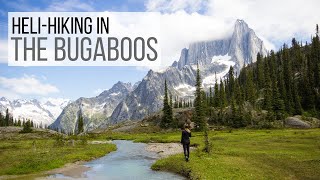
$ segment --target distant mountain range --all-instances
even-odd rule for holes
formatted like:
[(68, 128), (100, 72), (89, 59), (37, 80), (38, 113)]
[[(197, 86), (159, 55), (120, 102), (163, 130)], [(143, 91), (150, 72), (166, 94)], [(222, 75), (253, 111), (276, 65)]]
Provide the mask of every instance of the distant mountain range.
[[(233, 31), (230, 37), (218, 40), (206, 41), (190, 44), (188, 49), (182, 49), (179, 60), (174, 62), (171, 66), (161, 71), (150, 70), (140, 83), (138, 82), (133, 85), (129, 83), (118, 82), (110, 89), (103, 92), (98, 96), (90, 98), (80, 98), (71, 103), (67, 103), (59, 116), (57, 114), (58, 111), (49, 110), (48, 106), (39, 104), (38, 110), (34, 111), (33, 118), (41, 120), (41, 116), (46, 123), (52, 122), (55, 117), (56, 119), (49, 127), (53, 129), (58, 129), (68, 133), (74, 132), (77, 126), (79, 112), (83, 113), (85, 130), (92, 130), (103, 125), (113, 124), (128, 120), (136, 121), (140, 120), (147, 115), (161, 110), (164, 91), (164, 81), (167, 80), (169, 92), (175, 97), (187, 99), (193, 99), (196, 70), (197, 63), (201, 71), (204, 89), (214, 85), (215, 81), (225, 77), (228, 72), (230, 66), (233, 66), (238, 75), (243, 66), (255, 62), (258, 53), (266, 56), (267, 52), (262, 40), (258, 38), (253, 30), (242, 20), (236, 20)], [(32, 113), (27, 111), (33, 111), (33, 109), (28, 109), (26, 105), (23, 113)]]
[(12, 114), (14, 119), (19, 120), (17, 119), (24, 120), (29, 119), (33, 121), (35, 124), (40, 125), (42, 124), (43, 126), (47, 125), (48, 126), (54, 122), (60, 114), (62, 111), (71, 101), (67, 99), (57, 98), (58, 99), (50, 98), (43, 102), (41, 102), (35, 99), (30, 100), (22, 99), (18, 99), (11, 101), (5, 97), (1, 97), (3, 98), (0, 98), (0, 112), (5, 115), (6, 109), (8, 109), (10, 114)]
[(85, 130), (92, 130), (96, 128), (107, 121), (110, 116), (115, 108), (123, 99), (125, 97), (136, 88), (138, 83), (133, 85), (130, 83), (125, 83), (118, 81), (113, 87), (108, 90), (103, 91), (100, 95), (90, 98), (80, 98), (66, 106), (60, 115), (54, 123), (49, 127), (52, 129), (57, 129), (61, 130), (65, 132), (74, 132), (76, 129), (78, 120), (78, 116), (80, 111), (84, 119)]

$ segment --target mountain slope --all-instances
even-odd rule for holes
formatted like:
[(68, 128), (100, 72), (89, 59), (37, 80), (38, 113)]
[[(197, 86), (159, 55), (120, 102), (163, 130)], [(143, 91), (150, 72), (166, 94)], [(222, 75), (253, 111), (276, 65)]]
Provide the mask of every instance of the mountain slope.
[(84, 130), (91, 130), (97, 127), (101, 124), (108, 120), (108, 118), (112, 113), (114, 109), (123, 98), (129, 94), (133, 90), (133, 86), (129, 83), (124, 83), (120, 81), (114, 85), (111, 89), (104, 91), (99, 95), (95, 97), (89, 98), (80, 98), (66, 106), (62, 112), (53, 124), (51, 124), (49, 128), (53, 129), (57, 129), (69, 133), (75, 132), (77, 126), (78, 118), (79, 113), (81, 112), (84, 119)]
[(161, 72), (157, 72), (150, 70), (136, 89), (125, 98), (115, 109), (111, 116), (111, 123), (117, 123), (126, 120), (139, 120), (151, 113), (158, 111), (162, 108), (162, 96), (164, 93), (163, 83), (166, 78), (169, 90), (173, 96), (177, 96), (185, 98), (192, 98), (194, 89), (196, 64), (198, 64), (201, 71), (201, 75), (203, 79), (203, 84), (205, 88), (213, 85), (216, 79), (223, 78), (227, 73), (230, 66), (234, 66), (235, 71), (239, 74), (241, 68), (245, 65), (256, 61), (257, 52), (266, 55), (267, 51), (262, 42), (256, 35), (253, 30), (249, 28), (247, 24), (241, 20), (237, 20), (235, 23), (233, 32), (231, 36), (225, 39), (201, 42), (194, 43), (189, 46), (189, 49), (182, 49), (180, 58), (178, 62), (174, 62), (172, 66)]

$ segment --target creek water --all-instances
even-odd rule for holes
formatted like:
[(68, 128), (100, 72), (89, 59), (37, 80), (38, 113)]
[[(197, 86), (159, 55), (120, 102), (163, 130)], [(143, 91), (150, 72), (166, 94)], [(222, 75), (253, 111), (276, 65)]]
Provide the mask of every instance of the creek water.
[[(119, 180), (126, 179), (124, 180), (133, 179), (141, 180), (164, 179), (175, 179), (179, 180), (185, 178), (176, 174), (171, 173), (167, 172), (155, 171), (151, 170), (151, 166), (155, 161), (158, 157), (156, 153), (146, 151), (145, 148), (147, 145), (143, 143), (134, 143), (130, 141), (120, 140), (116, 140), (112, 142), (117, 145), (117, 150), (108, 154), (105, 156), (95, 160), (86, 163), (85, 166), (91, 167), (89, 171), (85, 172), (85, 179), (104, 180), (112, 179), (113, 180)], [(62, 175), (56, 175), (57, 178), (61, 178)]]

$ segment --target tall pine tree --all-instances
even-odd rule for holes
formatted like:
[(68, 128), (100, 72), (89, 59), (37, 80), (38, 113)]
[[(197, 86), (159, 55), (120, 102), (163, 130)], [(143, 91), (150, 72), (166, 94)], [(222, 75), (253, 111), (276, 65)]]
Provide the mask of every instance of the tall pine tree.
[(206, 127), (204, 107), (204, 102), (201, 84), (201, 77), (199, 68), (197, 65), (196, 83), (195, 99), (194, 102), (195, 112), (193, 115), (193, 121), (195, 122), (196, 126), (196, 130), (204, 130)]
[(80, 110), (78, 114), (78, 125), (77, 134), (79, 134), (83, 132), (84, 132), (84, 125), (83, 116), (81, 110)]
[(163, 114), (162, 119), (160, 125), (163, 128), (169, 128), (173, 121), (173, 118), (172, 109), (169, 103), (168, 94), (167, 82), (165, 79), (164, 92), (163, 109)]

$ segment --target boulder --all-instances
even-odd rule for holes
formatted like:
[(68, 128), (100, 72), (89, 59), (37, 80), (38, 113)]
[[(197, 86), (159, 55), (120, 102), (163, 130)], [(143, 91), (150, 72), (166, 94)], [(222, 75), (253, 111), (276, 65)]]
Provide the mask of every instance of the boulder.
[(285, 119), (285, 125), (286, 127), (295, 128), (300, 128), (302, 129), (311, 128), (311, 125), (308, 123), (303, 121), (297, 117), (289, 117)]

